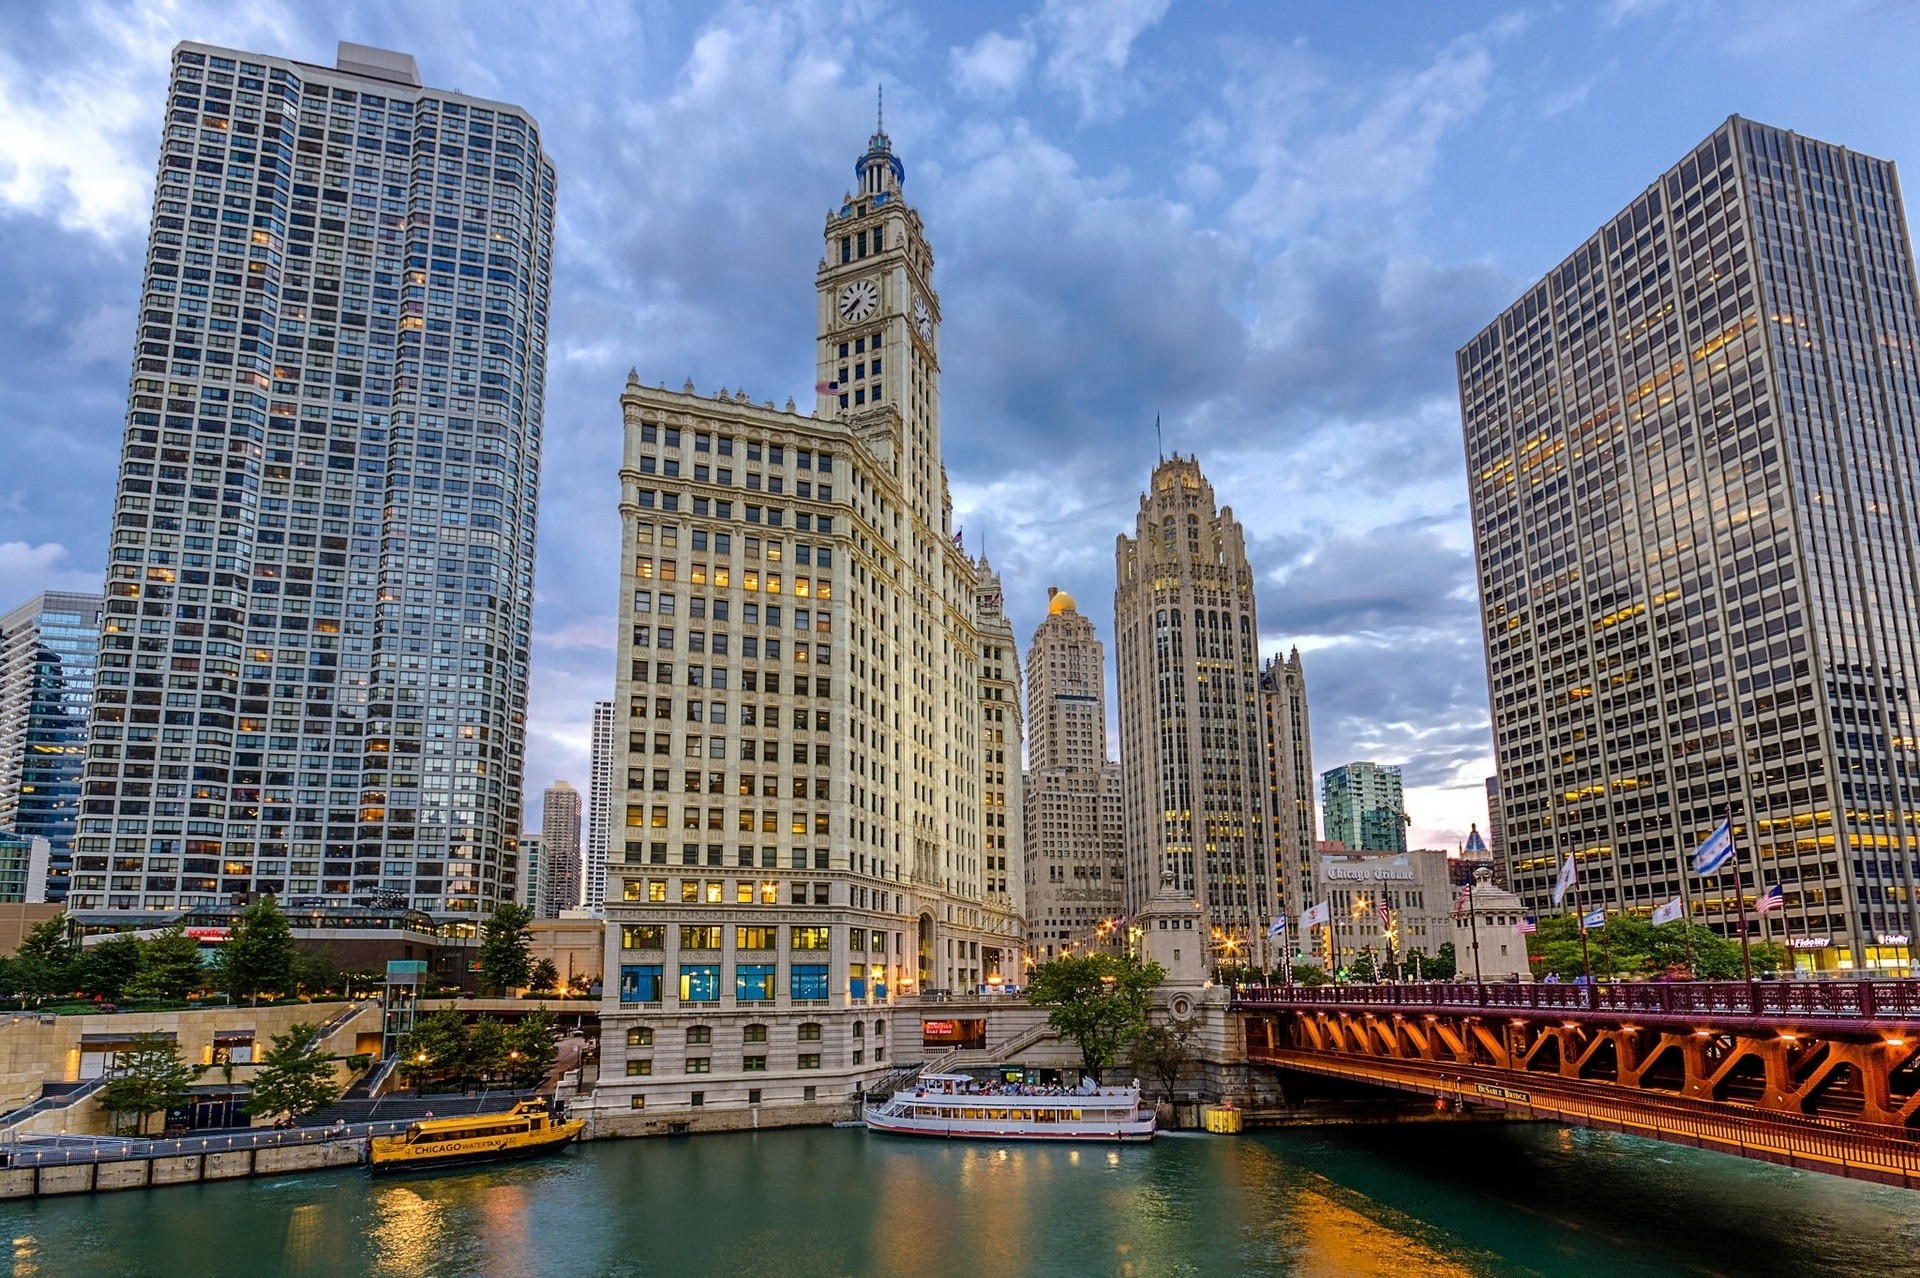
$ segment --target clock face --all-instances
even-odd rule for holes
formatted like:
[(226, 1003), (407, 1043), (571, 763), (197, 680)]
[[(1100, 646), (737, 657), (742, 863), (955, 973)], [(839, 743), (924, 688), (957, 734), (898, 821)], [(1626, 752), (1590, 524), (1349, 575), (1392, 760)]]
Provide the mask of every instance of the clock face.
[(863, 321), (874, 312), (879, 299), (879, 292), (876, 284), (871, 280), (858, 280), (847, 285), (839, 296), (839, 312), (842, 319), (851, 322)]
[(924, 297), (915, 296), (913, 307), (914, 322), (923, 340), (930, 341), (932, 333), (932, 322), (930, 312)]

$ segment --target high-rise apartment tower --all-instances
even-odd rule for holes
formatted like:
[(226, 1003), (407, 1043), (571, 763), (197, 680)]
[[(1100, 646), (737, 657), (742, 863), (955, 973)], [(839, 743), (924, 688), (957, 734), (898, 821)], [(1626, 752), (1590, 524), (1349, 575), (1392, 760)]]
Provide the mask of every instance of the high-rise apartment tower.
[(0, 830), (48, 841), (49, 857), (46, 879), (46, 899), (58, 901), (66, 896), (86, 755), (87, 722), (92, 700), (103, 598), (96, 594), (48, 592), (33, 597), (0, 617)]
[(544, 791), (540, 855), (540, 888), (538, 916), (553, 919), (563, 911), (579, 909), (581, 902), (582, 876), (581, 858), (582, 796), (569, 782), (560, 779)]
[(1031, 638), (1027, 659), (1029, 744), (1025, 789), (1025, 879), (1029, 954), (1040, 963), (1067, 950), (1116, 940), (1110, 934), (1116, 920), (1126, 915), (1125, 855), (1119, 765), (1108, 759), (1104, 648), (1091, 621), (1079, 612), (1073, 596), (1049, 587), (1048, 613)]
[(69, 901), (77, 908), (175, 910), (273, 892), (340, 902), (397, 895), (416, 908), (458, 918), (514, 898), (555, 179), (533, 120), (518, 107), (424, 86), (411, 56), (342, 43), (336, 67), (185, 42), (174, 49), (115, 509), (88, 772)]
[(1246, 556), (1243, 530), (1229, 508), (1220, 508), (1195, 459), (1176, 456), (1159, 463), (1141, 500), (1134, 534), (1117, 538), (1116, 643), (1129, 913), (1136, 913), (1159, 887), (1162, 871), (1172, 869), (1177, 887), (1201, 902), (1215, 961), (1237, 962), (1255, 949), (1279, 898), (1281, 872), (1266, 827), (1267, 763), (1260, 716), (1258, 635), (1252, 571)]
[(1405, 852), (1407, 825), (1401, 768), (1362, 761), (1335, 768), (1322, 775), (1322, 811), (1326, 839), (1344, 844), (1350, 851)]
[(615, 724), (614, 707), (612, 701), (596, 701), (593, 708), (586, 816), (586, 838), (583, 853), (582, 908), (600, 910), (604, 904), (608, 851), (611, 827), (612, 781)]
[[(1920, 725), (1916, 724), (1920, 653), (1920, 296), (1898, 181), (1892, 163), (1736, 117), (1714, 130), (1457, 353), (1503, 818), (1498, 828), (1512, 888), (1534, 909), (1545, 909), (1559, 858), (1576, 855), (1584, 905), (1644, 912), (1683, 894), (1695, 919), (1737, 930), (1733, 872), (1699, 880), (1686, 867), (1687, 854), (1732, 812), (1744, 893), (1782, 885), (1789, 932), (1803, 966), (1905, 973), (1920, 920)], [(1747, 911), (1756, 932), (1779, 921)]]

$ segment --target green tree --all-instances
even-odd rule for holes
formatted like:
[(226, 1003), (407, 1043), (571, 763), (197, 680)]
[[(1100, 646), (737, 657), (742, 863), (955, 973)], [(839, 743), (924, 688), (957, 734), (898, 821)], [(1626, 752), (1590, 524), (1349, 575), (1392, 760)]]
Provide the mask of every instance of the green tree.
[(555, 1018), (542, 1006), (525, 1015), (506, 1031), (507, 1069), (512, 1086), (523, 1089), (537, 1085), (552, 1067), (558, 1056)]
[[(1647, 917), (1635, 914), (1610, 915), (1602, 926), (1587, 930), (1588, 959), (1595, 979), (1672, 974), (1704, 980), (1739, 980), (1745, 973), (1740, 944), (1704, 925), (1681, 921), (1654, 926)], [(1541, 918), (1534, 933), (1528, 937), (1530, 960), (1537, 975), (1555, 974), (1566, 981), (1583, 973), (1578, 922), (1570, 913)], [(1752, 942), (1750, 948), (1754, 972), (1778, 971), (1788, 963), (1784, 947), (1768, 942)]]
[(1328, 984), (1332, 979), (1320, 965), (1302, 962), (1294, 965), (1292, 971), (1293, 980), (1295, 984), (1312, 987)]
[(63, 913), (32, 927), (19, 944), (10, 967), (12, 982), (18, 992), (38, 1002), (52, 995), (70, 993), (75, 987), (75, 971), (77, 964), (69, 933), (68, 916)]
[(342, 1089), (335, 1083), (335, 1063), (320, 1049), (321, 1027), (305, 1022), (292, 1024), (286, 1034), (274, 1035), (252, 1084), (252, 1095), (246, 1111), (255, 1117), (284, 1114), (296, 1119), (326, 1108), (338, 1099)]
[(504, 904), (496, 907), (482, 924), (478, 958), (480, 979), (483, 986), (497, 991), (522, 988), (528, 984), (532, 967), (530, 925), (533, 919), (532, 911), (519, 905)]
[(464, 1053), (460, 1081), (464, 1091), (469, 1081), (505, 1072), (508, 1064), (508, 1037), (506, 1028), (498, 1019), (484, 1015), (468, 1032)]
[(261, 995), (276, 996), (293, 990), (297, 980), (297, 952), (289, 922), (270, 894), (249, 905), (233, 923), (228, 938), (219, 950), (218, 969), (223, 986), (235, 1003), (243, 999), (257, 1005)]
[(183, 925), (177, 923), (143, 944), (141, 970), (128, 986), (128, 993), (135, 998), (181, 1001), (205, 984), (207, 974), (201, 962), (198, 942), (186, 934)]
[(346, 983), (346, 975), (339, 967), (331, 944), (324, 944), (317, 947), (299, 951), (295, 961), (295, 984), (297, 992), (312, 996), (341, 990)]
[(533, 965), (528, 984), (529, 989), (537, 993), (555, 992), (560, 980), (558, 969), (551, 959), (543, 958)]
[(1123, 1048), (1146, 1027), (1151, 992), (1165, 977), (1165, 971), (1158, 963), (1144, 963), (1133, 956), (1098, 952), (1058, 957), (1034, 970), (1027, 989), (1032, 1005), (1049, 1008), (1049, 1026), (1074, 1041), (1081, 1053), (1085, 1073), (1097, 1081)]
[(1132, 1041), (1128, 1049), (1128, 1061), (1137, 1074), (1161, 1083), (1167, 1099), (1172, 1101), (1179, 1078), (1193, 1062), (1192, 1027), (1189, 1023), (1149, 1024)]
[(1409, 970), (1418, 973), (1423, 979), (1438, 980), (1452, 980), (1457, 974), (1457, 963), (1454, 942), (1442, 942), (1434, 955), (1428, 956), (1422, 953), (1417, 968), (1409, 959)]
[(452, 1007), (419, 1018), (411, 1031), (402, 1038), (397, 1049), (401, 1059), (400, 1070), (417, 1089), (427, 1082), (460, 1077), (466, 1067), (468, 1031), (463, 1013)]
[(79, 960), (77, 985), (83, 992), (111, 1001), (119, 1000), (140, 971), (142, 960), (142, 943), (132, 933), (122, 933), (104, 939), (82, 952)]
[(201, 1071), (184, 1062), (173, 1038), (157, 1034), (136, 1034), (129, 1045), (116, 1053), (113, 1074), (99, 1092), (99, 1104), (111, 1114), (132, 1119), (132, 1135), (143, 1134), (147, 1116), (182, 1106), (190, 1099), (190, 1087)]

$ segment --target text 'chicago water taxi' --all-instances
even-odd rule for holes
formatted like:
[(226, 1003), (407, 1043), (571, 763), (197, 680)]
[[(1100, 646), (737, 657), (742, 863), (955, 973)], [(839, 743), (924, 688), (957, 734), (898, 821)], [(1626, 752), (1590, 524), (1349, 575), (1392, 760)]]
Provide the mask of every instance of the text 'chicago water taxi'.
[(982, 1084), (967, 1075), (926, 1074), (882, 1103), (865, 1107), (865, 1122), (871, 1130), (907, 1135), (1005, 1140), (1150, 1141), (1156, 1131), (1156, 1115), (1152, 1106), (1141, 1107), (1139, 1087), (1095, 1087), (1088, 1082), (1078, 1089), (1010, 1084)]
[(404, 1133), (370, 1140), (369, 1165), (371, 1172), (381, 1174), (532, 1157), (556, 1151), (578, 1137), (585, 1122), (556, 1120), (543, 1099), (523, 1100), (511, 1110), (503, 1113), (423, 1120), (411, 1124)]

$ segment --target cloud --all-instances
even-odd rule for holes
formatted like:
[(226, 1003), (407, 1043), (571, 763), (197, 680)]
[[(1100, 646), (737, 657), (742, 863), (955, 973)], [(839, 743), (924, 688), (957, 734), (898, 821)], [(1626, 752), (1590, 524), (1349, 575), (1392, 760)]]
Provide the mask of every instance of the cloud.
[(981, 99), (1003, 99), (1017, 93), (1025, 84), (1036, 50), (1034, 40), (1024, 32), (1016, 38), (997, 32), (988, 32), (969, 47), (951, 49), (952, 78), (955, 88), (964, 95)]
[(1135, 42), (1164, 16), (1171, 0), (1047, 0), (1034, 24), (1049, 48), (1042, 76), (1051, 89), (1077, 100), (1082, 122), (1108, 119), (1120, 114), (1138, 90), (1137, 80), (1127, 75)]
[(8, 609), (42, 591), (102, 592), (105, 581), (105, 565), (89, 568), (77, 565), (68, 547), (56, 542), (35, 544), (19, 541), (0, 542), (0, 610)]

